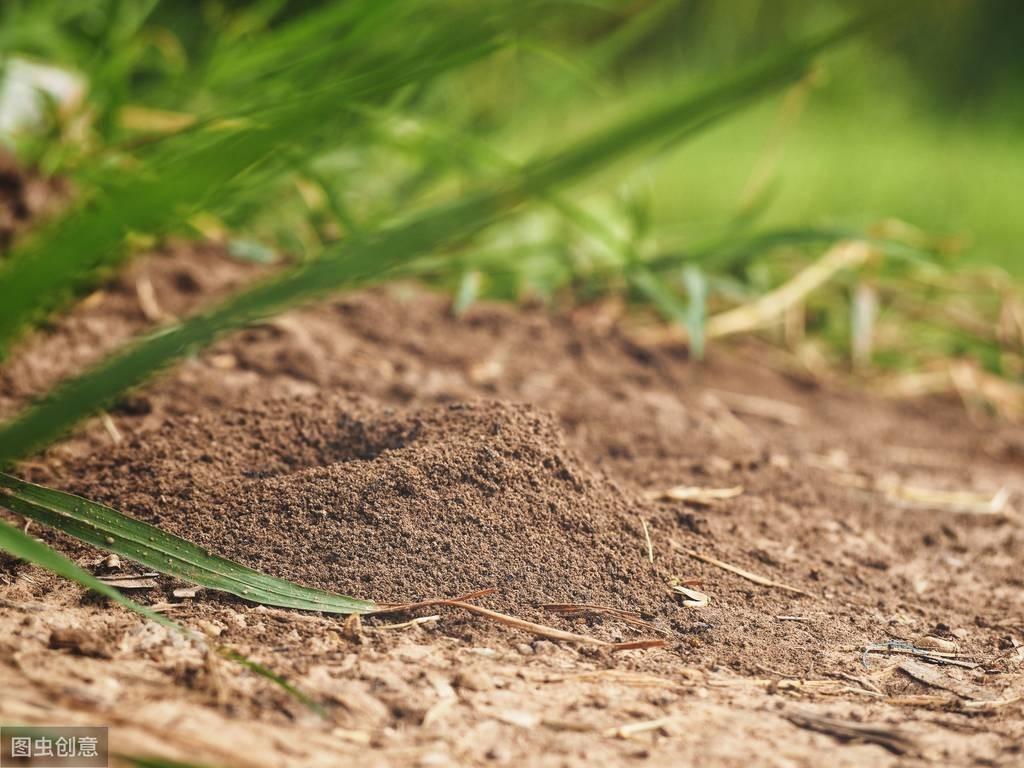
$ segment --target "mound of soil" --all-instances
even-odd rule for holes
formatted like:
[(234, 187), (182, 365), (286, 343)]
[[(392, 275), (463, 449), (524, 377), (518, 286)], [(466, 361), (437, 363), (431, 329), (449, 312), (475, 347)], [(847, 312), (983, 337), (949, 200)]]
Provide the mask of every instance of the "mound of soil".
[(381, 407), (369, 401), (318, 396), (277, 400), (227, 412), (205, 412), (187, 419), (170, 419), (159, 433), (135, 439), (79, 468), (78, 493), (99, 499), (247, 565), (309, 585), (388, 602), (452, 596), (493, 586), (501, 591), (488, 605), (524, 613), (545, 602), (585, 602), (651, 610), (664, 593), (654, 582), (636, 509), (612, 481), (588, 469), (568, 449), (553, 417), (530, 406), (498, 401), (478, 401), (407, 410)]

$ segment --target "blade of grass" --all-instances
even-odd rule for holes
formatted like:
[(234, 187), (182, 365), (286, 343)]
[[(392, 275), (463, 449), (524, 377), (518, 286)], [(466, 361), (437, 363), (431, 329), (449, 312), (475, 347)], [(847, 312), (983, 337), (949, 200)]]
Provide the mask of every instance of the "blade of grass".
[(643, 267), (638, 266), (631, 269), (628, 275), (630, 282), (650, 303), (665, 319), (678, 324), (683, 327), (688, 327), (689, 315), (685, 304), (679, 296), (662, 279)]
[(112, 402), (116, 397), (182, 355), (205, 346), (222, 333), (339, 288), (358, 285), (443, 244), (474, 234), (527, 199), (542, 196), (550, 189), (570, 183), (643, 146), (664, 140), (666, 136), (691, 136), (714, 121), (748, 105), (761, 96), (803, 74), (812, 55), (858, 30), (863, 23), (857, 20), (821, 36), (693, 94), (676, 95), (558, 152), (530, 163), (519, 172), (489, 187), (449, 204), (434, 207), (404, 223), (333, 247), (320, 259), (297, 267), (239, 294), (209, 312), (154, 334), (68, 383), (0, 429), (0, 468), (53, 441), (79, 420)]
[(163, 758), (137, 755), (115, 754), (116, 759), (122, 764), (136, 768), (213, 768), (210, 763), (199, 763), (185, 762)]
[(708, 292), (708, 282), (702, 270), (692, 265), (684, 268), (682, 277), (689, 296), (689, 302), (687, 308), (687, 324), (693, 356), (698, 360), (703, 358), (706, 342), (707, 300)]
[(209, 553), (198, 546), (146, 523), (129, 518), (113, 509), (77, 496), (26, 482), (0, 472), (0, 486), (6, 493), (0, 496), (0, 505), (28, 518), (73, 536), (92, 545), (132, 559), (154, 570), (210, 588), (230, 593), (250, 601), (275, 606), (333, 613), (367, 613), (377, 608), (374, 603), (320, 590), (303, 587), (262, 573)]
[(317, 702), (269, 668), (254, 661), (232, 649), (225, 647), (219, 647), (218, 652), (222, 657), (239, 664), (255, 674), (272, 682), (298, 701), (317, 714), (326, 719), (328, 716), (326, 710)]

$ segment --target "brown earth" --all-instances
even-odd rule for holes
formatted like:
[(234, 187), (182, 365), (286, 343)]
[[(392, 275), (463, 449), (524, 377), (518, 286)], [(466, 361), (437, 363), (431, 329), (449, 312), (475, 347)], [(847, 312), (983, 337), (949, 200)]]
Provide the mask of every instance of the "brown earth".
[(13, 157), (0, 147), (0, 255), (7, 251), (17, 236), (56, 212), (69, 199), (70, 191), (67, 182), (59, 178), (47, 177), (35, 172), (26, 172), (17, 165)]
[[(109, 724), (116, 749), (232, 765), (333, 765), (355, 757), (371, 765), (582, 764), (847, 765), (1016, 765), (1023, 759), (1024, 629), (1021, 500), (1024, 432), (1008, 425), (976, 423), (953, 401), (891, 402), (786, 371), (774, 353), (753, 343), (713, 349), (708, 362), (693, 364), (682, 347), (642, 345), (604, 306), (568, 312), (484, 304), (454, 319), (445, 300), (413, 286), (400, 285), (336, 299), (234, 335), (177, 368), (23, 468), (22, 475), (99, 499), (274, 575), (383, 601), (444, 597), (496, 586), (481, 605), (603, 640), (665, 637), (666, 648), (619, 652), (554, 642), (451, 609), (432, 610), (438, 619), (394, 629), (411, 616), (368, 617), (360, 630), (337, 619), (261, 607), (210, 592), (175, 599), (171, 579), (132, 595), (268, 665), (323, 703), (331, 719), (321, 720), (268, 682), (32, 567), (0, 558), (0, 721)], [(146, 326), (180, 316), (252, 277), (260, 268), (231, 261), (214, 246), (171, 245), (132, 267), (57, 323), (25, 340), (0, 371), (0, 415), (5, 415)], [(718, 502), (651, 501), (648, 493), (680, 485), (744, 490)], [(610, 615), (559, 616), (541, 606), (569, 601), (637, 611), (647, 623), (639, 627)], [(967, 490), (983, 499), (1005, 487), (1011, 497), (992, 514), (938, 494)], [(35, 527), (31, 529), (99, 573), (101, 554)], [(925, 663), (900, 643), (956, 649), (958, 665)], [(696, 578), (711, 604), (689, 608), (667, 586)], [(694, 551), (792, 588), (760, 584), (693, 556)], [(857, 724), (882, 727), (869, 741), (836, 739)], [(886, 653), (863, 653), (869, 643), (891, 643)], [(809, 713), (843, 722), (800, 719)]]

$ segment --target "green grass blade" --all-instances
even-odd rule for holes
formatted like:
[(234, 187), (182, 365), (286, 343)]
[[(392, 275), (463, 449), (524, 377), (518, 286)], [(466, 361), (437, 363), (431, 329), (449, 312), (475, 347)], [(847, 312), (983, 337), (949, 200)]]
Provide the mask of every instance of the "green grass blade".
[(706, 342), (706, 331), (708, 282), (706, 277), (701, 269), (689, 264), (683, 271), (682, 277), (689, 296), (686, 322), (690, 337), (690, 346), (694, 359), (703, 359)]
[(326, 710), (318, 703), (272, 670), (258, 663), (231, 649), (222, 647), (218, 651), (222, 657), (241, 665), (255, 674), (272, 682), (308, 708), (324, 718), (328, 717)]
[(19, 514), (68, 534), (99, 548), (127, 557), (159, 572), (174, 576), (205, 587), (230, 593), (250, 601), (275, 606), (333, 613), (365, 613), (376, 609), (374, 603), (320, 590), (303, 587), (256, 571), (212, 554), (185, 540), (167, 533), (156, 527), (128, 517), (111, 508), (74, 495), (25, 482), (6, 474), (0, 474), (0, 488), (5, 489), (7, 495), (0, 495), (0, 504)]
[(650, 303), (664, 318), (681, 326), (687, 327), (689, 318), (686, 305), (678, 295), (660, 278), (645, 268), (637, 266), (631, 269), (628, 275), (631, 285), (645, 297)]
[(204, 763), (199, 763), (185, 762), (157, 757), (135, 755), (115, 754), (116, 759), (122, 764), (136, 768), (214, 768), (210, 764)]

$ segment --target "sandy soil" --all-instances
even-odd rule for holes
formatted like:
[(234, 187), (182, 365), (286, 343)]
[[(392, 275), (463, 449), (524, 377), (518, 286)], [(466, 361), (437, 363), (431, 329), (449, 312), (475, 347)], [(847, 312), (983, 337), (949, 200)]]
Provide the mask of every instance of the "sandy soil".
[[(444, 299), (403, 284), (334, 300), (234, 335), (178, 367), (21, 469), (23, 476), (94, 497), (194, 539), (225, 555), (302, 582), (381, 600), (453, 597), (468, 589), (496, 587), (480, 604), (608, 642), (663, 638), (663, 648), (622, 651), (545, 639), (452, 609), (431, 610), (439, 619), (403, 626), (413, 615), (370, 617), (357, 628), (343, 620), (257, 606), (210, 592), (175, 598), (173, 580), (130, 594), (272, 668), (325, 706), (324, 720), (261, 678), (46, 573), (0, 556), (0, 722), (110, 725), (113, 749), (227, 765), (336, 765), (354, 757), (369, 765), (822, 765), (1018, 765), (1024, 740), (1023, 431), (1005, 425), (973, 423), (955, 401), (884, 401), (782, 371), (774, 356), (754, 345), (715, 348), (706, 364), (689, 362), (684, 348), (644, 346), (619, 325), (607, 306), (554, 315), (540, 309), (484, 305), (454, 319)], [(259, 268), (230, 260), (215, 247), (172, 244), (133, 267), (51, 327), (26, 340), (0, 370), (0, 415), (5, 415), (141, 329), (182, 315), (258, 274)], [(657, 500), (658, 492), (678, 485), (743, 491), (726, 499)], [(97, 574), (106, 572), (102, 554), (32, 526)], [(542, 607), (547, 603), (585, 603), (634, 612), (629, 618), (593, 611), (567, 617)], [(707, 607), (689, 607), (669, 586), (682, 580), (710, 596)], [(977, 502), (1007, 489), (993, 512)], [(717, 560), (761, 577), (761, 584), (718, 565)]]

